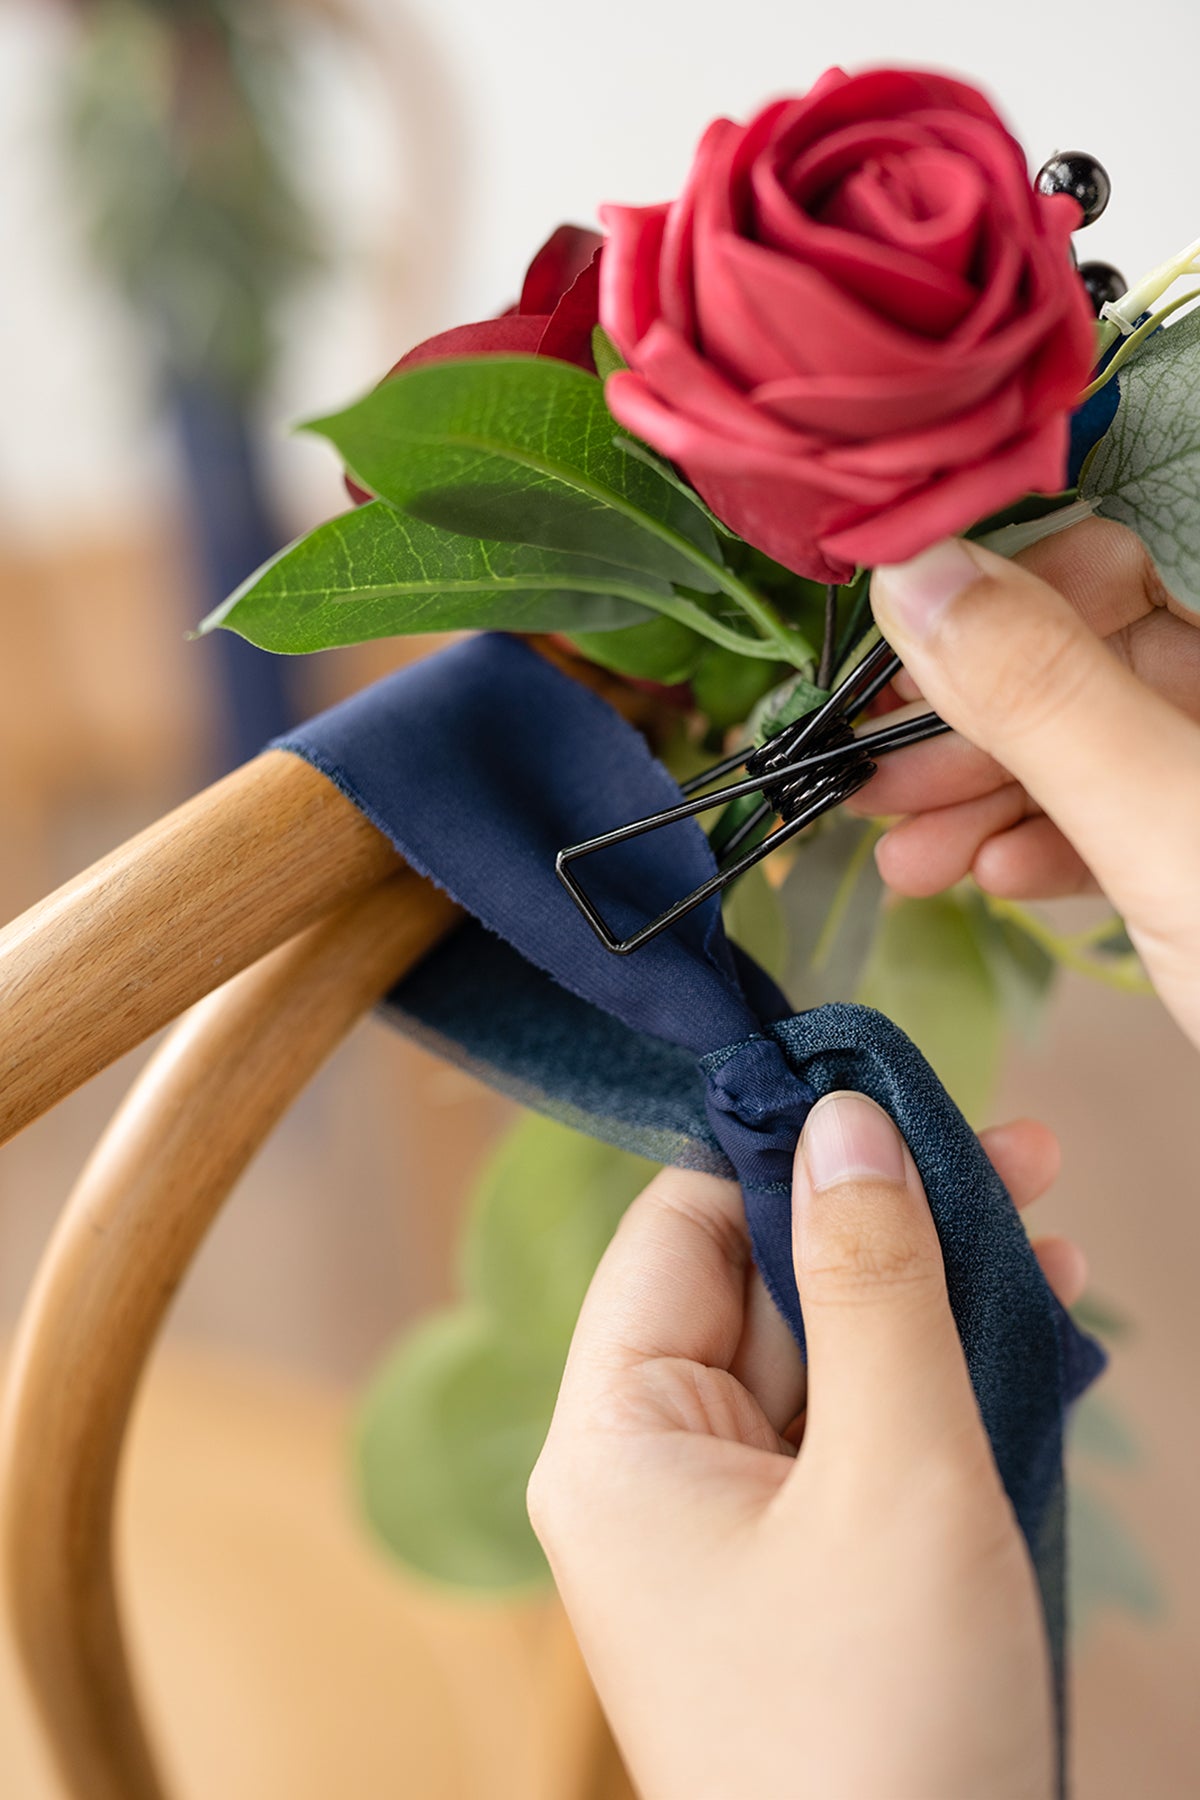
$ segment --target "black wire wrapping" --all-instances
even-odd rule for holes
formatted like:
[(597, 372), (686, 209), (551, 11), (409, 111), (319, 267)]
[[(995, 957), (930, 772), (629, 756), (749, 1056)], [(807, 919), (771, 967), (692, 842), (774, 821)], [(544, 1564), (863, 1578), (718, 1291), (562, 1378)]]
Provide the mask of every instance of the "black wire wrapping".
[[(882, 639), (818, 708), (779, 730), (762, 745), (736, 752), (685, 783), (682, 803), (559, 851), (556, 861), (556, 873), (600, 941), (614, 954), (630, 954), (739, 877), (814, 820), (841, 803), (871, 779), (878, 765), (872, 758), (949, 730), (937, 715), (929, 712), (857, 738), (850, 723), (890, 682), (902, 664)], [(616, 938), (573, 872), (572, 865), (581, 858), (756, 792), (764, 797), (723, 844), (716, 874), (623, 940)], [(767, 817), (774, 814), (782, 819), (779, 827), (749, 849), (736, 854)], [(705, 791), (713, 781), (743, 765), (747, 776), (722, 788)]]

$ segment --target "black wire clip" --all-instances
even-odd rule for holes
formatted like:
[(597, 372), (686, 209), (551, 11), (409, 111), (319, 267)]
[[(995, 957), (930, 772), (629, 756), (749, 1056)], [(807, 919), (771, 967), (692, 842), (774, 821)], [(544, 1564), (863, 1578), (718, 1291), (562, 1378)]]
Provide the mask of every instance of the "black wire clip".
[[(640, 948), (715, 893), (722, 890), (798, 832), (861, 788), (877, 770), (874, 758), (948, 731), (950, 727), (931, 711), (856, 738), (850, 722), (889, 684), (902, 663), (882, 639), (818, 708), (785, 727), (760, 746), (736, 752), (682, 784), (685, 802), (558, 851), (556, 873), (602, 944), (614, 954), (627, 955)], [(764, 798), (720, 846), (720, 863), (715, 875), (624, 939), (616, 938), (577, 879), (571, 865), (584, 857), (756, 792)], [(774, 814), (782, 824), (739, 855), (739, 848)], [(709, 783), (743, 766), (747, 777), (706, 793)]]

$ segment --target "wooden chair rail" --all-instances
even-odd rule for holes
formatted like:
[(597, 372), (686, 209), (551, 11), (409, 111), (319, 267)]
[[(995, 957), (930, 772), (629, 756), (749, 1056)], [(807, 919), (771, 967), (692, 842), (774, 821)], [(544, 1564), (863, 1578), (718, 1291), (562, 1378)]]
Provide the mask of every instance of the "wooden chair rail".
[[(240, 973), (188, 1013), (152, 1059), (91, 1158), (60, 1220), (20, 1325), (0, 1432), (4, 1531), (3, 1564), (17, 1645), (73, 1800), (161, 1800), (163, 1791), (141, 1721), (122, 1640), (112, 1556), (114, 1498), (129, 1410), (161, 1321), (199, 1243), (239, 1175), (291, 1101), (360, 1015), (452, 926), (458, 912), (441, 892), (402, 869)], [(131, 892), (105, 903), (96, 872), (46, 904), (78, 922), (70, 944), (71, 971), (37, 952), (45, 920), (26, 927), (25, 1005), (37, 1005), (38, 983), (52, 978), (59, 992), (57, 1017), (83, 986), (90, 1046), (39, 1086), (26, 1077), (21, 1110), (27, 1117), (155, 1026), (174, 1007), (286, 929), (278, 920), (309, 917), (395, 859), (370, 827), (355, 832), (347, 805), (317, 776), (336, 806), (308, 781), (311, 771), (291, 758), (265, 757), (239, 799), (235, 824), (226, 830), (198, 802), (141, 843), (152, 872), (130, 868)], [(99, 979), (89, 972), (79, 938), (95, 953), (107, 919), (119, 941)], [(104, 1023), (100, 1003), (116, 986), (126, 999), (119, 1023)], [(140, 982), (166, 982), (171, 999), (151, 1007)], [(26, 1017), (22, 1029), (23, 1060), (36, 1053), (37, 1026)], [(174, 907), (183, 913), (178, 939), (166, 931)], [(186, 876), (204, 869), (195, 893)], [(139, 956), (138, 934), (154, 938)]]
[(394, 849), (335, 787), (301, 758), (270, 750), (194, 798), (76, 878), (0, 932), (0, 1144), (199, 999), (353, 895), (369, 890), (400, 865)]

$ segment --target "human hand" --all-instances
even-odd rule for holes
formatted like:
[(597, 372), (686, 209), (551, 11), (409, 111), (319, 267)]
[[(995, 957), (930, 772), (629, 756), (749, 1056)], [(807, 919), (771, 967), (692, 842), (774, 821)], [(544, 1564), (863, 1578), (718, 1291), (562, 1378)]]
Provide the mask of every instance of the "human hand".
[(1014, 563), (954, 539), (899, 568), (876, 570), (871, 591), (877, 619), (919, 691), (963, 735), (931, 742), (891, 758), (857, 800), (857, 810), (908, 815), (880, 840), (880, 873), (900, 893), (937, 893), (970, 871), (983, 889), (1008, 898), (1047, 897), (1100, 887), (1123, 917), (1148, 973), (1183, 1028), (1200, 1045), (1200, 908), (1200, 636), (1196, 618), (1166, 595), (1143, 548), (1131, 534), (1108, 522), (1090, 521), (1034, 547)]
[[(580, 1316), (552, 1426), (529, 1489), (530, 1513), (619, 1743), (644, 1800), (1050, 1800), (1055, 1784), (1050, 1662), (1033, 1568), (995, 1468), (950, 1312), (939, 1245), (916, 1168), (891, 1119), (861, 1095), (835, 1095), (813, 1108), (797, 1150), (793, 1204), (795, 1267), (808, 1338), (809, 1373), (754, 1273), (738, 1187), (709, 1176), (666, 1169), (630, 1208), (597, 1272)], [(1019, 1205), (1052, 1180), (1058, 1157), (1052, 1135), (1026, 1122), (982, 1139)], [(1067, 1257), (1057, 1270), (1042, 1262), (1064, 1302), (1077, 1297), (1084, 1271)]]

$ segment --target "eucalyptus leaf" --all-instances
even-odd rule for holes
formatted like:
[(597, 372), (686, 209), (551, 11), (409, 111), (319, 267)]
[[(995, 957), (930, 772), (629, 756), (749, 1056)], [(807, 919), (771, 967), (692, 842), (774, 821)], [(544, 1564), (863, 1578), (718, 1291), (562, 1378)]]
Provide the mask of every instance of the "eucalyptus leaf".
[(1083, 1329), (1109, 1343), (1117, 1343), (1128, 1337), (1133, 1328), (1131, 1319), (1109, 1300), (1089, 1290), (1071, 1309), (1074, 1320)]
[(967, 1118), (976, 1124), (986, 1112), (998, 1076), (1004, 1036), (1002, 1010), (998, 992), (960, 898), (950, 893), (927, 899), (903, 899), (885, 908), (858, 998), (888, 1015), (915, 1041)]
[(1070, 1485), (1070, 1614), (1075, 1635), (1085, 1632), (1098, 1612), (1111, 1607), (1152, 1621), (1162, 1610), (1162, 1595), (1151, 1563), (1114, 1509), (1092, 1486), (1075, 1479)]
[(1070, 1423), (1070, 1447), (1073, 1454), (1081, 1455), (1119, 1467), (1132, 1468), (1140, 1462), (1139, 1447), (1128, 1425), (1112, 1405), (1093, 1390), (1084, 1395), (1073, 1410)]
[(779, 896), (788, 929), (790, 953), (783, 985), (796, 1008), (809, 1008), (829, 1002), (856, 999), (879, 923), (883, 886), (872, 852), (880, 828), (839, 811), (802, 839)]
[(755, 744), (762, 745), (785, 727), (815, 710), (829, 697), (829, 691), (816, 685), (808, 672), (800, 671), (791, 675), (778, 686), (767, 693), (754, 709), (749, 722), (749, 732)]
[(644, 622), (670, 624), (677, 633), (686, 628), (654, 619), (653, 605), (672, 595), (668, 583), (593, 559), (531, 545), (471, 540), (405, 516), (377, 500), (324, 523), (272, 559), (201, 623), (201, 633), (223, 626), (274, 652), (301, 653), (393, 635), (481, 628), (531, 632), (561, 631), (618, 632)]
[(582, 1300), (594, 1270), (625, 1209), (656, 1172), (657, 1165), (540, 1116), (524, 1117), (506, 1137), (483, 1176), (472, 1204), (461, 1255), (461, 1282), (468, 1297), (484, 1306), (526, 1343), (541, 1342), (557, 1357), (564, 1357)]
[(356, 1436), (356, 1463), (364, 1510), (378, 1537), (408, 1566), (439, 1580), (471, 1588), (510, 1589), (545, 1580), (549, 1574), (525, 1514), (525, 1488), (547, 1431), (578, 1310), (592, 1274), (624, 1210), (655, 1172), (655, 1165), (531, 1115), (510, 1132), (486, 1170), (471, 1208), (460, 1263), (465, 1301), (424, 1321), (404, 1339), (375, 1379), (361, 1405)]
[(368, 1522), (391, 1551), (410, 1568), (438, 1580), (481, 1589), (512, 1589), (546, 1578), (544, 1559), (525, 1512), (525, 1487), (547, 1431), (561, 1370), (543, 1356), (524, 1354), (482, 1311), (466, 1308), (438, 1315), (413, 1331), (369, 1388), (360, 1408), (356, 1447), (359, 1486)]
[(1023, 929), (1018, 919), (1007, 913), (993, 912), (984, 893), (968, 888), (965, 898), (967, 913), (1010, 1023), (1030, 1042), (1036, 1042), (1042, 1026), (1058, 968), (1056, 960), (1042, 942)]
[(371, 492), (416, 518), (466, 536), (517, 542), (586, 555), (711, 593), (720, 587), (717, 542), (708, 521), (670, 481), (614, 445), (614, 426), (599, 379), (553, 358), (486, 357), (421, 365), (394, 375), (344, 411), (308, 424), (336, 446), (354, 477)]
[(1200, 610), (1200, 309), (1196, 309), (1154, 334), (1121, 371), (1119, 404), (1112, 424), (1084, 463), (1079, 485), (1080, 496), (1092, 502), (1100, 513), (1132, 528), (1147, 545), (1172, 593), (1189, 607)]
[(728, 935), (777, 981), (782, 981), (788, 958), (788, 930), (779, 895), (766, 876), (763, 865), (753, 867), (724, 893), (722, 905), (723, 919)]

